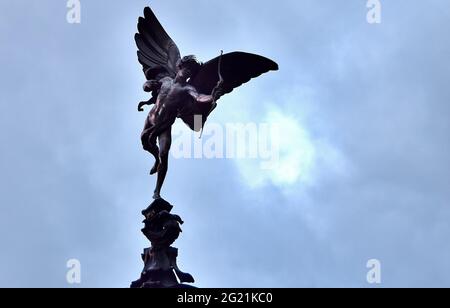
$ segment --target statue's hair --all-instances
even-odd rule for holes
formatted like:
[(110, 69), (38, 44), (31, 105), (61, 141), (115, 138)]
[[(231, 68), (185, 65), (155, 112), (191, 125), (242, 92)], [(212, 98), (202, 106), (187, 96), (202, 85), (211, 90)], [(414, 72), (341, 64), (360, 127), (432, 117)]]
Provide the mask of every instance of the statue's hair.
[(202, 63), (197, 60), (196, 56), (192, 55), (190, 55), (184, 57), (177, 62), (177, 68), (179, 69), (183, 67), (184, 67), (188, 68), (191, 72), (192, 76), (195, 76), (199, 71), (202, 65)]

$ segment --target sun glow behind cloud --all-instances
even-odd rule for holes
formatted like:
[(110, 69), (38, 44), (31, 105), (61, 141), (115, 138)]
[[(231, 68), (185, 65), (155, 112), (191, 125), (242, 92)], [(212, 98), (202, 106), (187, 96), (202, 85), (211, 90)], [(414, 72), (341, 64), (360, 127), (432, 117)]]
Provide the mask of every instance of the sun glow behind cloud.
[(343, 154), (339, 151), (331, 144), (325, 140), (313, 137), (305, 125), (297, 118), (278, 109), (274, 108), (267, 112), (264, 121), (272, 127), (277, 127), (270, 132), (271, 145), (276, 144), (278, 148), (278, 152), (277, 159), (271, 168), (261, 168), (261, 161), (248, 159), (234, 159), (243, 178), (244, 182), (252, 188), (258, 188), (268, 184), (271, 184), (283, 189), (288, 189), (299, 183), (308, 186), (317, 184), (323, 174), (324, 168), (328, 174), (332, 173), (336, 174), (344, 175), (349, 172), (349, 166)]
[(272, 144), (277, 144), (279, 153), (278, 158), (270, 168), (262, 169), (259, 161), (244, 159), (239, 159), (235, 160), (242, 175), (249, 186), (254, 187), (258, 187), (270, 182), (280, 187), (292, 185), (299, 181), (310, 182), (312, 177), (311, 171), (315, 162), (316, 154), (315, 146), (307, 131), (296, 119), (285, 114), (279, 110), (274, 109), (268, 112), (265, 118), (265, 122), (277, 129), (272, 129), (270, 136)]

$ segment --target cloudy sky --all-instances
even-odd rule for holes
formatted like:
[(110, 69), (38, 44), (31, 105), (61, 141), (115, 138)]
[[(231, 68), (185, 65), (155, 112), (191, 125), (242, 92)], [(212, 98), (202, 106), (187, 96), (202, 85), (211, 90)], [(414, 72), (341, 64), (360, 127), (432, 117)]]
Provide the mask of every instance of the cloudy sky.
[(450, 247), (447, 240), (450, 233), (450, 105), (450, 41), (447, 34), (450, 7), (447, 0), (414, 1), (382, 1), (382, 22), (378, 26), (366, 23), (366, 0), (286, 0), (273, 2), (252, 0), (134, 1), (82, 1), (81, 25), (66, 22), (66, 0), (5, 0), (0, 2), (0, 141), (2, 145), (0, 164), (0, 287), (69, 287), (66, 281), (66, 261), (75, 258), (81, 261), (83, 287), (127, 287), (142, 271), (140, 253), (148, 244), (140, 232), (142, 218), (139, 212), (150, 203), (155, 179), (147, 175), (153, 161), (141, 148), (139, 137), (146, 114), (136, 112), (137, 102), (147, 97), (141, 88), (144, 78), (136, 59), (134, 40), (137, 19), (146, 5), (151, 6), (184, 55), (196, 54), (203, 62), (218, 55), (219, 51), (242, 50), (261, 54), (278, 61), (281, 71), (262, 76), (222, 99), (209, 123), (279, 123), (281, 128), (279, 169), (261, 170), (259, 160), (217, 159), (172, 159), (163, 195), (185, 220), (184, 232), (178, 242), (180, 268), (193, 274), (199, 287), (368, 287), (366, 262), (377, 258), (382, 264), (382, 285), (386, 287), (450, 286)]

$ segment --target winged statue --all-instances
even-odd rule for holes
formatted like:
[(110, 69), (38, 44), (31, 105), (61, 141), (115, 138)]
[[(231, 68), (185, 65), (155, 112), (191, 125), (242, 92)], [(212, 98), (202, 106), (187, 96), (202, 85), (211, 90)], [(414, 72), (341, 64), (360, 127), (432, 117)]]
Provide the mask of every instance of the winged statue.
[(274, 61), (258, 55), (242, 52), (233, 52), (221, 55), (205, 63), (200, 63), (194, 55), (181, 57), (178, 47), (166, 32), (151, 9), (147, 6), (144, 10), (144, 17), (140, 17), (138, 21), (138, 33), (134, 34), (138, 50), (137, 53), (139, 62), (142, 66), (147, 81), (143, 84), (143, 90), (151, 94), (151, 99), (139, 103), (138, 110), (142, 112), (145, 105), (153, 105), (145, 122), (145, 126), (141, 136), (143, 148), (155, 158), (155, 163), (150, 173), (158, 175), (153, 199), (161, 199), (160, 193), (168, 170), (168, 158), (172, 140), (171, 135), (171, 128), (177, 118), (181, 118), (191, 129), (197, 132), (201, 131), (208, 117), (216, 108), (218, 99), (250, 80), (270, 71), (278, 71), (278, 65)]

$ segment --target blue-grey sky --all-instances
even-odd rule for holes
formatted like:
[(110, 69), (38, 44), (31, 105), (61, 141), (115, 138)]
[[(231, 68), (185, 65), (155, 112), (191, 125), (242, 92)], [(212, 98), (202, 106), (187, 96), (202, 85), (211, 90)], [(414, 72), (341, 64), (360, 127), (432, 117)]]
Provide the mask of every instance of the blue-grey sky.
[(163, 194), (186, 221), (183, 234), (176, 244), (180, 251), (179, 262), (182, 269), (192, 273), (201, 287), (366, 287), (367, 260), (376, 258), (382, 262), (382, 287), (450, 286), (450, 247), (448, 243), (450, 212), (450, 86), (450, 42), (447, 31), (450, 14), (448, 1), (382, 1), (382, 23), (374, 26), (366, 22), (366, 0), (287, 0), (272, 2), (251, 0), (211, 1), (202, 0), (188, 1), (82, 1), (81, 25), (66, 23), (66, 1), (3, 0), (0, 4), (0, 141), (2, 145), (0, 164), (0, 287), (66, 287), (66, 261), (73, 258), (81, 260), (83, 287), (126, 287), (139, 276), (142, 266), (139, 254), (148, 244), (140, 232), (141, 210), (149, 204), (155, 180), (147, 175), (153, 162), (141, 148), (139, 137), (146, 114), (136, 112), (137, 101), (146, 98), (140, 87), (145, 79), (137, 62), (133, 37), (137, 20), (146, 4), (151, 6), (184, 55), (195, 53), (203, 62), (218, 55), (219, 50), (241, 50), (262, 54), (279, 62), (280, 72), (267, 74), (223, 98), (211, 121), (215, 123), (281, 121), (286, 129), (280, 160), (289, 173), (260, 170), (253, 161), (173, 159)]

